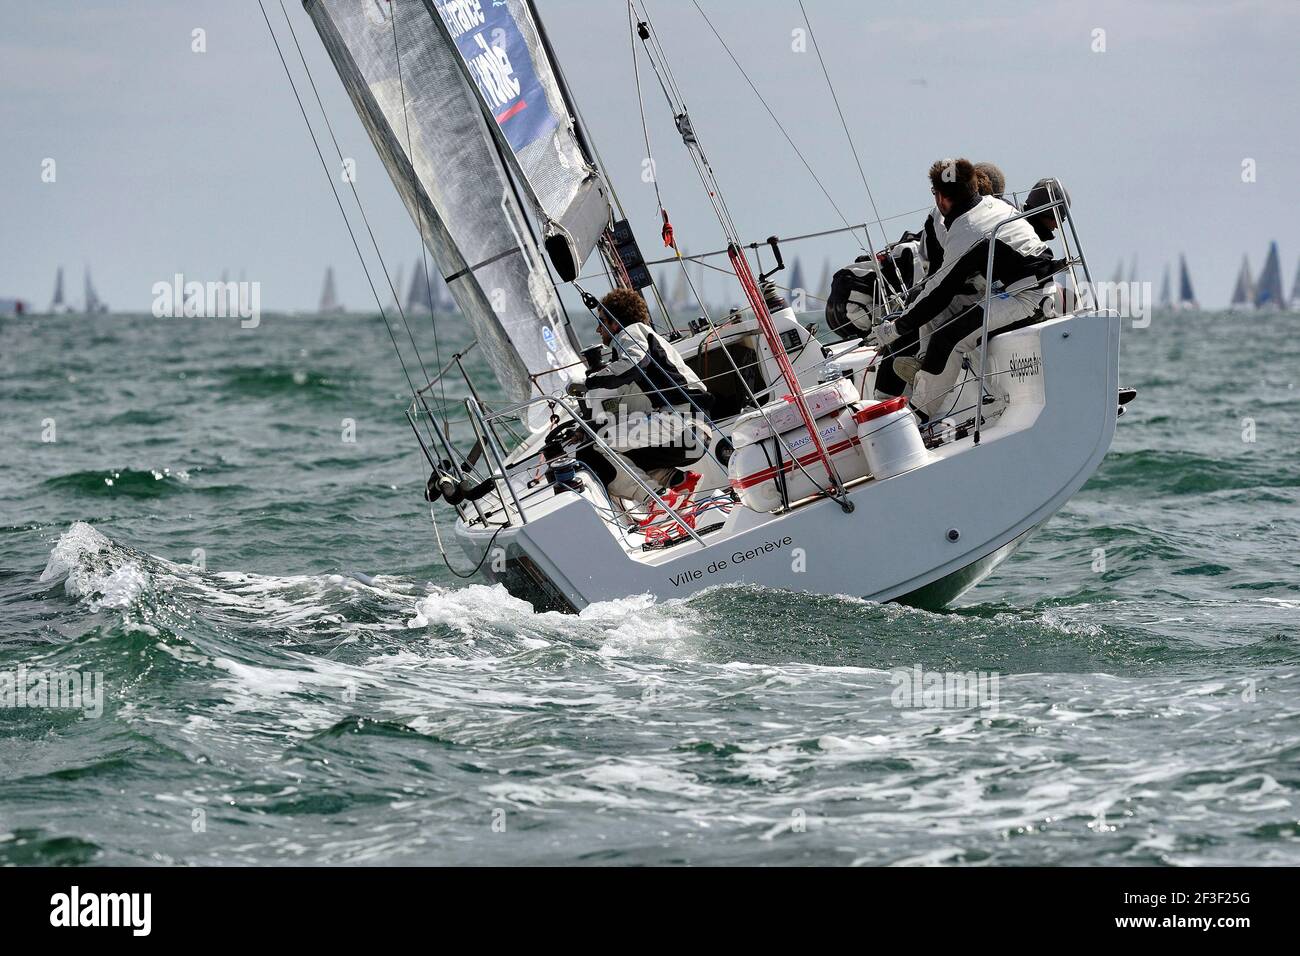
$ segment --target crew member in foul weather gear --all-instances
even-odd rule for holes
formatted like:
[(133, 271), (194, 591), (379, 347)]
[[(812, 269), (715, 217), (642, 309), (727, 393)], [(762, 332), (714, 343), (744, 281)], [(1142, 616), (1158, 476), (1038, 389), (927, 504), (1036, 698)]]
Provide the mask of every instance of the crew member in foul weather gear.
[[(883, 395), (902, 394), (897, 383), (912, 378), (914, 408), (929, 418), (975, 410), (954, 408), (951, 393), (965, 362), (978, 349), (983, 323), (989, 248), (994, 228), (1018, 213), (1015, 207), (990, 195), (980, 196), (975, 168), (967, 159), (937, 161), (928, 172), (945, 231), (942, 266), (928, 276), (926, 284), (899, 315), (880, 324), (872, 335), (876, 344), (889, 353), (885, 360), (893, 376), (877, 377), (877, 392)], [(1048, 246), (1025, 220), (1016, 220), (999, 229), (994, 247), (992, 276), (994, 288), (988, 326), (990, 333), (1041, 313), (1044, 300), (1053, 293), (1052, 277), (1058, 265)], [(923, 345), (919, 359), (898, 358), (898, 348), (915, 335), (919, 335)]]
[(662, 488), (680, 479), (676, 472), (703, 457), (715, 438), (706, 416), (713, 402), (703, 383), (670, 342), (652, 328), (646, 304), (638, 291), (617, 288), (602, 299), (596, 312), (601, 341), (612, 349), (612, 361), (587, 375), (583, 390), (607, 444), (625, 460), (617, 467), (592, 445), (578, 453), (615, 496), (639, 502), (646, 494), (626, 472), (632, 471), (653, 488)]

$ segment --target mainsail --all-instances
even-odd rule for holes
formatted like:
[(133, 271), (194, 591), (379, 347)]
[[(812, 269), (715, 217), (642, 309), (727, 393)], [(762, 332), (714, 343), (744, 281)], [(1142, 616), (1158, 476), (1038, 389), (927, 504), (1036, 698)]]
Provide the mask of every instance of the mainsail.
[(1161, 309), (1168, 309), (1172, 307), (1170, 270), (1168, 264), (1166, 264), (1163, 271), (1160, 294), (1157, 303), (1157, 307)]
[(437, 11), (464, 64), (484, 107), (496, 126), (498, 139), (530, 196), (543, 227), (546, 249), (562, 282), (574, 281), (582, 264), (611, 223), (611, 209), (599, 171), (588, 157), (566, 99), (560, 72), (553, 63), (531, 0), (426, 0)]
[(1298, 262), (1292, 289), (1290, 303), (1291, 310), (1300, 311), (1300, 262)]
[(1262, 310), (1281, 310), (1285, 308), (1286, 302), (1284, 293), (1278, 245), (1275, 240), (1271, 244), (1264, 268), (1260, 275), (1254, 301), (1256, 308)]
[(1189, 310), (1199, 309), (1192, 286), (1189, 273), (1184, 255), (1180, 254), (1179, 261), (1179, 288), (1177, 304), (1180, 309)]
[(477, 95), (465, 79), (464, 66), (428, 0), (303, 0), (362, 121), (459, 308), (474, 331), (486, 359), (510, 401), (559, 391), (581, 371), (559, 300), (503, 164), (492, 129), (487, 126)]

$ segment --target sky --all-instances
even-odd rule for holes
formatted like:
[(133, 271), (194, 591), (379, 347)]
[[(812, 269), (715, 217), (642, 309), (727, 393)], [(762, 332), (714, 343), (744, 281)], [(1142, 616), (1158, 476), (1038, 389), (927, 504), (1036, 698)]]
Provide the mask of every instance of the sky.
[[(954, 155), (1000, 164), (1014, 188), (1054, 174), (1067, 185), (1086, 254), (1098, 279), (1137, 258), (1139, 277), (1158, 284), (1163, 267), (1184, 252), (1202, 304), (1225, 304), (1244, 253), (1257, 274), (1271, 239), (1279, 242), (1288, 293), (1300, 252), (1297, 206), (1300, 3), (1295, 0), (965, 0), (803, 0), (880, 213), (887, 218), (929, 205), (926, 170), (933, 160)], [(115, 309), (148, 311), (154, 283), (181, 272), (189, 279), (216, 280), (224, 270), (259, 282), (265, 310), (314, 308), (326, 266), (335, 267), (340, 299), (352, 309), (373, 308), (373, 299), (255, 0), (49, 0), (40, 4), (0, 2), (0, 290), (44, 308), (61, 264), (75, 301), (88, 264), (100, 296)], [(841, 221), (688, 0), (649, 0), (650, 13), (745, 240), (835, 228)], [(699, 0), (702, 6), (851, 222), (875, 218), (811, 43), (801, 50), (794, 31), (805, 26), (797, 0)], [(624, 3), (619, 0), (539, 0), (537, 4), (602, 158), (649, 259), (662, 254), (653, 189), (641, 177), (645, 155)], [(299, 0), (283, 0), (345, 154), (357, 160), (357, 187), (390, 269), (419, 257), (419, 236), (384, 172)], [(680, 243), (691, 253), (720, 248), (723, 239), (656, 87), (647, 87), (645, 101), (657, 176)], [(813, 285), (827, 260), (841, 266), (861, 252), (850, 236), (787, 245)], [(739, 290), (711, 276), (707, 297), (739, 301)], [(888, 239), (921, 223), (918, 213), (890, 220)], [(272, 22), (290, 44), (279, 0), (264, 0)], [(195, 29), (204, 30), (206, 51), (192, 50)]]

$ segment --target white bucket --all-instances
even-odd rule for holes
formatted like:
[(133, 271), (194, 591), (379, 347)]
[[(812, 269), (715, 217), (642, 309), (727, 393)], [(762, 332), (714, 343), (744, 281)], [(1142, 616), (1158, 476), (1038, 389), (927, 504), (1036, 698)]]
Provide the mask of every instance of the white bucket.
[(908, 407), (905, 398), (900, 397), (871, 405), (854, 413), (852, 417), (857, 426), (857, 437), (871, 475), (877, 480), (889, 478), (924, 465), (932, 459), (922, 439), (916, 417)]

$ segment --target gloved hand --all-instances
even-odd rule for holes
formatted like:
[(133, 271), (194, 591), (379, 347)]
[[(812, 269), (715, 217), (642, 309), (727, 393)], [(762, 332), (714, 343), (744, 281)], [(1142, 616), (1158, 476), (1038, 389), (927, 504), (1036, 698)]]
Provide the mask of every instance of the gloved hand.
[(566, 393), (572, 397), (584, 397), (587, 393), (587, 387), (585, 383), (581, 382), (570, 382), (566, 388)]
[(901, 334), (897, 328), (896, 318), (889, 318), (882, 322), (874, 328), (868, 338), (869, 342), (878, 347), (887, 347), (900, 338)]

